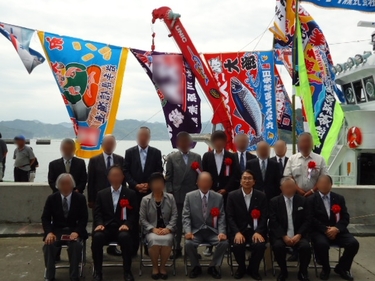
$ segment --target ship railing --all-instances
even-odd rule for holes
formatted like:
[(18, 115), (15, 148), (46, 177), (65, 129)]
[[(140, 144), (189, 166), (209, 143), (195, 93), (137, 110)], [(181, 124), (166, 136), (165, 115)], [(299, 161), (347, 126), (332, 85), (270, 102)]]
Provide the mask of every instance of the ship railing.
[(348, 175), (350, 176), (344, 175), (332, 175), (333, 184), (336, 186), (351, 185), (356, 185), (356, 180), (357, 180), (355, 175)]

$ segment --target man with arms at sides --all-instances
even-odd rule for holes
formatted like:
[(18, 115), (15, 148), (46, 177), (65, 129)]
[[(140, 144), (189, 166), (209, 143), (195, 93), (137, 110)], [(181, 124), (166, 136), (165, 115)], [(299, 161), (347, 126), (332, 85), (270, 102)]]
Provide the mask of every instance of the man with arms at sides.
[(115, 241), (119, 244), (122, 253), (124, 276), (124, 281), (133, 281), (134, 279), (131, 270), (133, 245), (131, 244), (135, 243), (133, 231), (138, 234), (138, 214), (139, 210), (137, 197), (134, 191), (123, 186), (124, 176), (123, 171), (121, 166), (113, 165), (108, 172), (108, 179), (111, 186), (98, 192), (96, 199), (94, 213), (94, 231), (92, 237), (92, 253), (94, 264), (94, 281), (102, 281), (103, 246), (111, 242)]
[(286, 158), (287, 147), (287, 143), (283, 140), (279, 140), (275, 143), (274, 148), (275, 156), (270, 159), (276, 161), (279, 165), (280, 173), (281, 177), (283, 177), (284, 171), (289, 158), (287, 156)]
[(226, 233), (226, 223), (224, 209), (224, 203), (222, 195), (216, 192), (210, 190), (213, 183), (211, 175), (207, 172), (202, 172), (198, 177), (198, 186), (199, 190), (193, 191), (187, 194), (185, 199), (182, 217), (186, 243), (185, 250), (189, 258), (193, 268), (188, 276), (191, 278), (197, 278), (202, 272), (199, 262), (197, 248), (200, 243), (208, 243), (216, 247), (212, 260), (207, 271), (214, 279), (221, 279), (221, 273), (216, 269), (222, 265), (224, 255), (228, 247), (228, 243)]
[(15, 160), (14, 165), (14, 181), (17, 182), (29, 182), (29, 175), (31, 168), (36, 159), (34, 154), (31, 148), (27, 146), (26, 145), (26, 140), (24, 136), (20, 135), (14, 138), (16, 146), (15, 150), (14, 151), (13, 159)]
[(192, 148), (192, 139), (188, 132), (180, 132), (177, 136), (177, 146), (179, 151), (174, 153), (169, 156), (166, 166), (166, 184), (167, 192), (172, 193), (176, 202), (178, 214), (176, 238), (176, 250), (175, 248), (176, 258), (182, 255), (181, 241), (182, 235), (182, 214), (183, 206), (186, 194), (197, 189), (197, 182), (198, 172), (191, 166), (195, 161), (201, 171), (201, 156), (189, 150)]
[(330, 275), (329, 252), (330, 245), (334, 244), (345, 249), (334, 270), (343, 280), (354, 280), (350, 272), (351, 267), (353, 260), (359, 249), (359, 243), (347, 229), (349, 223), (350, 217), (348, 213), (344, 197), (331, 191), (332, 187), (332, 178), (328, 175), (321, 175), (317, 182), (317, 187), (318, 191), (308, 198), (308, 202), (312, 213), (312, 230), (311, 237), (316, 257), (322, 266), (322, 270), (320, 276), (320, 280), (328, 280)]
[(241, 172), (244, 172), (246, 168), (246, 164), (249, 160), (254, 159), (258, 158), (257, 157), (248, 151), (247, 150), (247, 149), (249, 145), (249, 139), (248, 135), (244, 134), (237, 134), (234, 139), (238, 157), (239, 163), (241, 170)]
[[(106, 188), (110, 186), (108, 179), (108, 171), (111, 166), (116, 165), (123, 166), (124, 161), (123, 157), (114, 153), (116, 146), (116, 138), (112, 135), (107, 135), (103, 137), (102, 145), (103, 153), (93, 157), (89, 160), (88, 169), (88, 182), (87, 186), (88, 200), (88, 204), (89, 208), (94, 209), (96, 198), (97, 193), (101, 190)], [(121, 256), (121, 252), (115, 247), (107, 247), (107, 254)]]
[[(240, 279), (244, 276), (246, 272), (255, 280), (263, 280), (259, 274), (259, 267), (260, 263), (263, 258), (266, 247), (267, 227), (268, 214), (267, 199), (264, 193), (254, 189), (255, 181), (253, 172), (249, 170), (245, 170), (242, 174), (241, 181), (241, 188), (229, 193), (227, 202), (226, 211), (228, 223), (229, 238), (233, 246), (232, 251), (239, 266), (234, 276), (236, 279)], [(246, 270), (246, 245), (249, 244), (252, 253)]]
[(257, 153), (258, 157), (257, 159), (253, 159), (247, 162), (246, 169), (251, 170), (254, 174), (255, 180), (255, 184), (254, 189), (261, 191), (265, 193), (268, 201), (274, 197), (280, 194), (280, 176), (279, 167), (277, 163), (269, 158), (270, 154), (270, 147), (268, 143), (263, 141), (257, 143)]
[(2, 182), (3, 181), (5, 164), (4, 160), (6, 157), (8, 151), (7, 146), (5, 142), (2, 138), (1, 132), (0, 134), (0, 182)]
[(76, 184), (74, 191), (81, 193), (83, 193), (87, 182), (87, 178), (86, 165), (84, 160), (76, 157), (74, 157), (76, 148), (74, 140), (69, 138), (67, 138), (62, 140), (60, 147), (62, 158), (54, 160), (49, 163), (48, 178), (49, 185), (53, 192), (57, 192), (55, 185), (58, 176), (63, 173), (67, 173), (71, 174)]
[(298, 194), (308, 197), (317, 191), (316, 183), (320, 175), (327, 175), (328, 172), (324, 158), (316, 153), (312, 152), (313, 146), (313, 140), (311, 134), (307, 132), (303, 133), (298, 136), (298, 148), (299, 152), (291, 156), (288, 161), (285, 168), (284, 172), (284, 176), (288, 176), (294, 178), (297, 184), (298, 188), (297, 190)]
[(60, 250), (63, 244), (67, 244), (70, 267), (70, 281), (79, 281), (79, 264), (81, 260), (81, 255), (83, 247), (83, 241), (88, 238), (86, 228), (88, 220), (88, 214), (85, 197), (83, 195), (73, 191), (75, 184), (73, 177), (69, 173), (64, 173), (59, 175), (56, 181), (56, 187), (58, 191), (49, 196), (46, 201), (41, 219), (44, 231), (44, 240), (45, 244), (43, 248), (46, 271), (45, 278), (46, 281), (54, 280), (55, 276), (55, 268), (56, 256)]
[(308, 236), (311, 225), (311, 218), (306, 198), (296, 194), (297, 186), (293, 178), (289, 177), (284, 177), (281, 181), (281, 190), (282, 194), (270, 200), (270, 216), (269, 220), (270, 238), (274, 254), (281, 271), (277, 278), (278, 281), (284, 281), (288, 279), (288, 274), (286, 260), (286, 246), (299, 251), (299, 265), (298, 280), (303, 281), (309, 281), (308, 274), (308, 267), (311, 257), (311, 251)]

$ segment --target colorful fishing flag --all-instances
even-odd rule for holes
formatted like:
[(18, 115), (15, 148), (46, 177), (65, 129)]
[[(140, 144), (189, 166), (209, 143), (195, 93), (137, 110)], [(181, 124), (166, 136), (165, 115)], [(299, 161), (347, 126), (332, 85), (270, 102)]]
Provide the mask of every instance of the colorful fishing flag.
[(110, 45), (39, 31), (38, 35), (61, 93), (77, 137), (77, 148), (76, 155), (85, 158), (89, 158), (96, 155), (101, 152), (101, 143), (104, 135), (112, 133), (115, 125), (122, 84), (129, 49)]
[(34, 68), (45, 61), (45, 58), (38, 52), (29, 47), (32, 37), (35, 31), (27, 28), (12, 25), (0, 22), (0, 33), (2, 34), (11, 42), (18, 54), (29, 74), (31, 73)]
[(292, 105), (289, 97), (282, 80), (280, 76), (277, 68), (275, 64), (274, 72), (275, 70), (275, 86), (276, 100), (277, 116), (278, 128), (284, 130), (292, 131)]
[(276, 0), (275, 17), (274, 26), (270, 27), (269, 29), (274, 35), (277, 39), (287, 44), (290, 39), (288, 35), (290, 35), (294, 29), (295, 21), (295, 0)]
[(173, 147), (177, 148), (176, 140), (177, 134), (182, 131), (185, 131), (192, 134), (201, 132), (201, 101), (199, 96), (195, 87), (195, 77), (186, 61), (181, 54), (173, 54), (154, 52), (150, 52), (134, 49), (130, 50), (144, 69), (153, 83), (160, 100), (163, 110), (171, 142)]
[(354, 10), (364, 12), (375, 12), (375, 3), (374, 1), (366, 0), (353, 0), (355, 1), (349, 0), (344, 1), (342, 0), (306, 0), (306, 1), (316, 5), (319, 6), (326, 8), (345, 9)]
[(212, 73), (217, 82), (220, 92), (224, 97), (226, 107), (231, 117), (231, 121), (235, 130), (235, 134), (242, 133), (248, 134), (250, 138), (249, 150), (255, 150), (258, 142), (263, 140), (272, 145), (277, 141), (278, 137), (277, 115), (275, 89), (274, 57), (272, 51), (267, 51), (263, 52), (254, 52), (211, 54), (203, 54), (210, 67)]

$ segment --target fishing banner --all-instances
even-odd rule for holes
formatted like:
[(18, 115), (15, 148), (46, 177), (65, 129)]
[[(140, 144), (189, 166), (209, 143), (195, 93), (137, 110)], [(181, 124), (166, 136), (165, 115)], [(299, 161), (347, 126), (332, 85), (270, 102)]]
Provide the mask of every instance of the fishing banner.
[(77, 148), (76, 155), (85, 158), (89, 158), (101, 152), (101, 143), (104, 135), (112, 133), (115, 125), (122, 84), (128, 53), (129, 49), (110, 45), (39, 31), (38, 35), (67, 109), (68, 113), (73, 124), (74, 130), (77, 137)]
[(345, 0), (306, 0), (306, 1), (316, 5), (319, 6), (326, 8), (344, 9), (355, 10), (363, 12), (375, 12), (375, 3), (374, 1), (364, 0), (349, 0), (351, 1)]
[(225, 98), (226, 107), (231, 116), (235, 134), (242, 133), (248, 134), (250, 138), (249, 150), (255, 150), (258, 142), (263, 140), (272, 145), (277, 141), (278, 137), (277, 112), (276, 106), (274, 60), (273, 51), (267, 51), (263, 52), (253, 52), (213, 54), (203, 54), (209, 65), (213, 75), (217, 81), (220, 92)]
[(274, 70), (275, 72), (275, 86), (276, 100), (277, 114), (277, 118), (278, 128), (281, 129), (285, 130), (292, 131), (292, 105), (289, 97), (287, 93), (282, 80), (280, 76), (277, 68), (275, 64)]
[(11, 42), (18, 54), (29, 74), (31, 73), (34, 68), (45, 61), (45, 58), (38, 52), (29, 47), (32, 38), (35, 30), (3, 23), (0, 22), (0, 33), (2, 34)]
[(176, 141), (177, 134), (182, 131), (185, 131), (192, 134), (201, 132), (201, 101), (195, 86), (195, 77), (187, 63), (181, 54), (173, 54), (153, 52), (149, 52), (135, 49), (131, 49), (131, 51), (148, 75), (154, 85), (162, 106), (170, 138), (173, 148), (177, 148)]

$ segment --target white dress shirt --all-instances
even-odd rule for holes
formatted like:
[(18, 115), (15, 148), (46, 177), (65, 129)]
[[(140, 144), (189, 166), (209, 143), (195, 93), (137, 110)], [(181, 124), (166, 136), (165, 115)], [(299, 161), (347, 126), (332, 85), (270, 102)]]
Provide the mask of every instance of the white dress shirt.
[(138, 146), (140, 157), (142, 168), (143, 171), (144, 169), (147, 157), (148, 151), (149, 146), (148, 148), (148, 146), (144, 149), (139, 146)]
[(243, 187), (242, 189), (241, 187), (242, 191), (246, 205), (248, 211), (250, 206), (252, 195), (253, 190), (252, 192), (251, 190), (251, 193), (247, 194), (244, 192)]
[(276, 156), (276, 160), (279, 164), (280, 162), (280, 158), (281, 160), (281, 162), (284, 168), (285, 165), (285, 156), (282, 157)]
[(104, 152), (103, 153), (103, 154), (105, 162), (106, 167), (107, 167), (108, 157), (110, 157), (110, 166), (113, 166), (114, 164), (113, 154), (109, 155)]
[(262, 167), (262, 163), (264, 160), (265, 164), (265, 169), (267, 169), (268, 161), (268, 159), (265, 159), (263, 160), (259, 158), (258, 157), (260, 168)]
[[(286, 206), (288, 222), (287, 236), (289, 237), (293, 237), (295, 234), (294, 230), (293, 215), (292, 217), (293, 211), (293, 197), (289, 198), (285, 196), (284, 197), (284, 198)], [(290, 199), (290, 204), (289, 202)]]
[[(330, 204), (331, 206), (330, 191), (327, 195), (322, 194), (319, 190), (319, 193), (321, 197), (325, 207), (328, 217), (329, 218), (330, 218), (331, 212), (331, 208)], [(328, 199), (323, 198), (326, 196), (327, 198)]]
[(215, 161), (217, 169), (218, 176), (219, 175), (220, 175), (221, 170), (223, 162), (224, 156), (224, 151), (223, 149), (221, 153), (217, 153), (215, 149), (214, 151)]
[[(71, 202), (72, 193), (70, 193), (67, 197), (66, 195), (68, 207), (68, 210), (70, 210)], [(63, 204), (65, 196), (61, 194), (62, 202)]]
[(199, 190), (201, 197), (202, 201), (203, 199), (203, 197), (206, 196), (206, 199), (208, 203), (209, 194), (210, 192), (209, 191), (205, 194), (200, 190)]
[(188, 163), (189, 152), (185, 154), (184, 153), (180, 151), (180, 152), (185, 164), (187, 165)]
[(245, 165), (246, 165), (247, 160), (246, 159), (246, 151), (242, 152), (238, 151), (237, 151), (239, 163), (241, 163), (241, 154), (243, 153), (243, 157)]
[(111, 189), (113, 204), (114, 212), (115, 214), (116, 210), (120, 196), (122, 190), (122, 186), (120, 186), (120, 188), (116, 191), (111, 185)]

